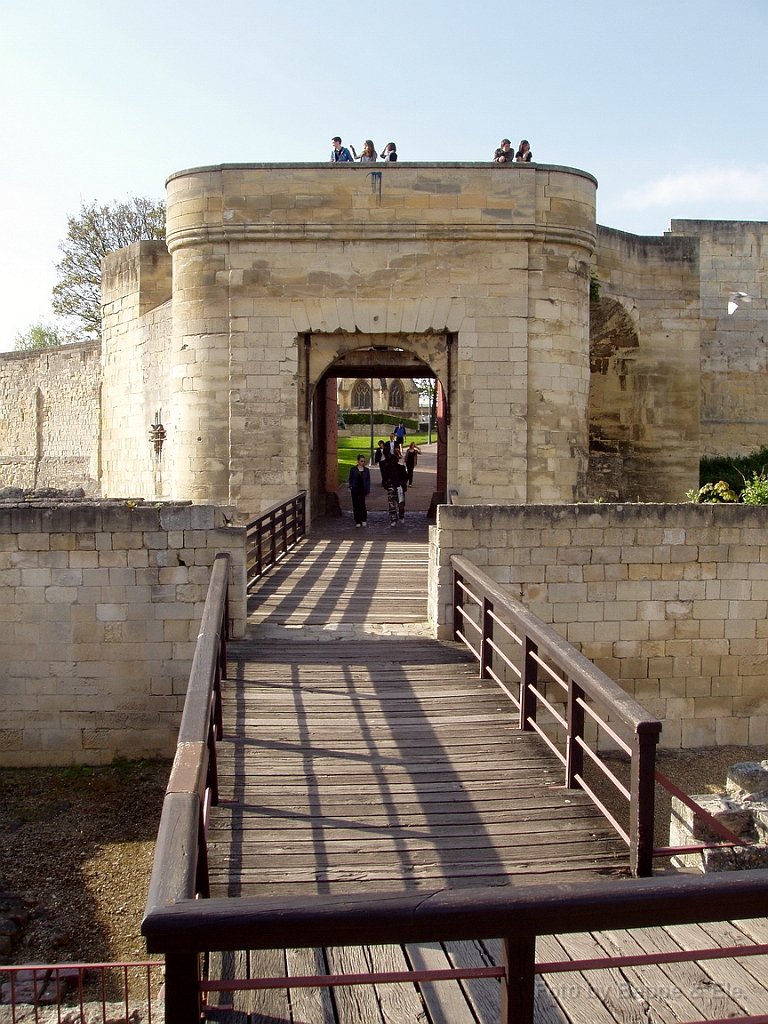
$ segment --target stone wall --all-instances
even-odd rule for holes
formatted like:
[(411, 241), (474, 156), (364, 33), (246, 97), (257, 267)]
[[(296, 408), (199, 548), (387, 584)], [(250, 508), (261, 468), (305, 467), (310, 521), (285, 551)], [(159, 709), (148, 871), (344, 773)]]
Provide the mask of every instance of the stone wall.
[[(768, 442), (768, 223), (673, 220), (668, 238), (677, 242), (683, 235), (696, 240), (699, 250), (701, 341), (701, 453), (709, 455), (744, 455)], [(734, 314), (728, 316), (727, 305), (731, 292), (748, 292), (753, 301), (743, 303)]]
[(663, 722), (662, 746), (691, 747), (768, 742), (768, 506), (687, 505), (603, 505), (488, 507), (439, 506), (436, 526), (431, 531), (429, 602), (431, 620), (439, 636), (448, 638), (451, 628), (450, 555), (462, 553), (570, 641)]
[[(129, 493), (149, 499), (174, 497), (172, 490), (173, 460), (176, 445), (169, 414), (171, 383), (170, 379), (171, 303), (171, 259), (163, 241), (141, 241), (111, 255), (102, 262), (102, 295), (103, 311), (102, 492), (104, 496)], [(150, 441), (149, 428), (158, 417), (168, 435), (159, 457)]]
[(342, 357), (383, 347), (417, 356), (439, 376), (448, 401), (447, 480), (465, 501), (563, 501), (578, 497), (586, 476), (588, 386), (588, 269), (594, 245), (595, 178), (583, 171), (545, 165), (433, 164), (377, 165), (381, 188), (373, 187), (368, 165), (227, 165), (180, 172), (168, 180), (168, 246), (173, 258), (172, 428), (174, 440), (174, 495), (231, 503), (252, 514), (309, 486), (312, 399), (322, 380)]
[(599, 226), (595, 269), (600, 282), (600, 302), (591, 304), (590, 446), (589, 497), (608, 500), (683, 501), (687, 489), (698, 486), (700, 377), (699, 253), (697, 240), (686, 237), (645, 238)]
[(0, 354), (0, 487), (9, 486), (27, 489), (82, 487), (88, 496), (100, 494), (100, 455), (99, 432), (101, 374), (99, 343), (82, 343), (43, 350)]
[(232, 633), (241, 636), (245, 627), (244, 530), (224, 526), (234, 510), (178, 504), (157, 507), (124, 502), (0, 504), (0, 713), (0, 765), (17, 766), (107, 762), (116, 757), (172, 756), (211, 567), (216, 552), (229, 550), (233, 556), (229, 595)]

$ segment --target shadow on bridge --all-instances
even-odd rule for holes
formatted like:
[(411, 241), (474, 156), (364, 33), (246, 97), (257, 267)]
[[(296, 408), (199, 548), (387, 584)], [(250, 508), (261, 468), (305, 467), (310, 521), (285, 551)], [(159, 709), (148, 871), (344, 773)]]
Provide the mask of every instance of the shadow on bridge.
[(258, 586), (251, 600), (248, 641), (229, 646), (230, 676), (225, 693), (225, 741), (219, 748), (220, 787), (229, 802), (211, 815), (211, 877), (214, 894), (243, 895), (502, 885), (521, 875), (624, 873), (627, 853), (583, 795), (561, 789), (561, 768), (532, 735), (515, 729), (513, 709), (493, 683), (478, 678), (474, 659), (458, 646), (429, 639), (426, 621), (427, 557), (426, 532), (416, 527), (393, 540), (349, 531), (349, 522), (326, 522)]

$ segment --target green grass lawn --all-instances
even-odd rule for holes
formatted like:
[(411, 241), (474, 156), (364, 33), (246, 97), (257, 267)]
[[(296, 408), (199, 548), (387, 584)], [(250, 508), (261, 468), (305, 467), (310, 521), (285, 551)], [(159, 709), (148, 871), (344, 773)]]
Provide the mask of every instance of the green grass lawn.
[[(370, 459), (370, 436), (338, 438), (338, 479), (339, 485), (347, 483), (350, 469), (356, 464), (358, 454), (362, 452)], [(427, 444), (427, 434), (423, 433), (407, 434), (406, 441), (408, 445), (413, 440), (418, 445)], [(374, 433), (374, 443), (377, 447), (380, 439), (388, 439), (389, 435), (381, 433)], [(433, 440), (436, 440), (436, 435), (433, 430)]]

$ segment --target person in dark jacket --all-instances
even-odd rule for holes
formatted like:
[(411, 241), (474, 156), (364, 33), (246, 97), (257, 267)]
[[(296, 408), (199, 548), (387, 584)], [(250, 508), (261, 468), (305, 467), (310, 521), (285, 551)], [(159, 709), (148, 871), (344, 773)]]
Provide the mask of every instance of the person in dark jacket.
[(366, 458), (361, 453), (357, 460), (357, 465), (351, 468), (348, 481), (351, 497), (356, 528), (367, 527), (367, 517), (366, 498), (370, 491), (370, 472), (366, 465)]
[(373, 462), (379, 467), (381, 476), (381, 486), (386, 487), (384, 476), (385, 465), (386, 465), (388, 454), (386, 447), (385, 448), (386, 443), (383, 439), (378, 442), (378, 446), (374, 452)]
[(390, 528), (397, 527), (398, 519), (403, 525), (405, 513), (405, 494), (408, 485), (406, 468), (402, 465), (400, 454), (398, 450), (385, 464), (384, 476), (388, 497), (388, 508), (390, 519)]
[(413, 480), (413, 475), (415, 467), (417, 463), (418, 456), (422, 452), (414, 442), (411, 442), (405, 454), (404, 458), (408, 484), (412, 486)]

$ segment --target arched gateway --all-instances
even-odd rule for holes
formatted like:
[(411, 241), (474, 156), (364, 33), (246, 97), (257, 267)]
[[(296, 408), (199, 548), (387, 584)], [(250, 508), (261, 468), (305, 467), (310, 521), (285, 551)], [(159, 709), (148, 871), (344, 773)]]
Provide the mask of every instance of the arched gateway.
[[(366, 165), (232, 165), (182, 171), (168, 179), (168, 247), (172, 260), (172, 301), (162, 308), (163, 254), (156, 242), (139, 244), (131, 271), (124, 255), (105, 267), (103, 474), (106, 494), (133, 481), (139, 494), (151, 482), (157, 496), (236, 504), (241, 514), (252, 514), (304, 487), (310, 490), (314, 511), (323, 511), (323, 490), (336, 487), (327, 453), (335, 423), (335, 392), (327, 381), (358, 376), (436, 376), (444, 398), (444, 484), (467, 503), (569, 502), (581, 497), (588, 449), (589, 335), (589, 262), (595, 246), (595, 179), (580, 170), (543, 165), (395, 164), (370, 171)], [(130, 408), (139, 409), (160, 411), (167, 437), (159, 463), (144, 465), (131, 439)], [(151, 314), (158, 325), (140, 351), (130, 349), (131, 326)], [(143, 399), (125, 397), (125, 371), (143, 366)]]

